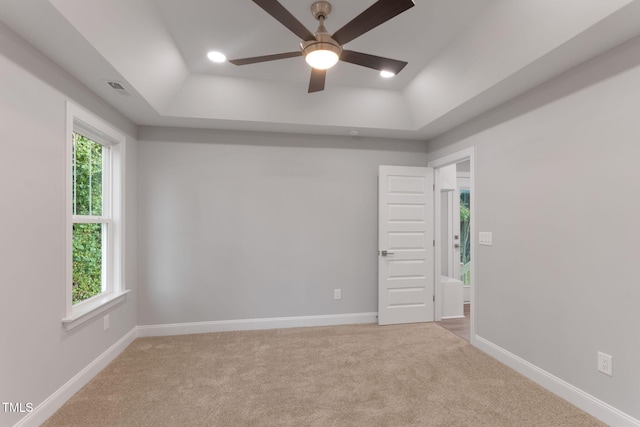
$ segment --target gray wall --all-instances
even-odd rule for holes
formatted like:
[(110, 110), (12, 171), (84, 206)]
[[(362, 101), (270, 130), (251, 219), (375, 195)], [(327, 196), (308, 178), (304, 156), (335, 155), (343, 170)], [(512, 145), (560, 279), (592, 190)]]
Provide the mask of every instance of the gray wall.
[[(60, 322), (65, 315), (65, 267), (66, 209), (65, 205), (66, 165), (66, 100), (70, 100), (108, 120), (127, 134), (134, 134), (135, 126), (4, 26), (0, 24), (0, 160), (0, 325), (0, 402), (39, 404), (63, 385), (135, 326), (135, 294), (128, 294), (126, 302), (112, 312), (110, 329), (105, 333), (101, 317), (68, 333)], [(135, 141), (130, 139), (128, 147), (127, 172), (128, 176), (126, 221), (128, 230), (126, 250), (129, 255), (126, 276), (128, 286), (135, 289), (135, 235), (135, 176), (136, 150)], [(13, 425), (25, 414), (10, 414), (0, 410), (0, 425)]]
[[(594, 59), (503, 106), (429, 143), (429, 160), (471, 146), (476, 146), (477, 208), (477, 231), (493, 231), (493, 247), (479, 246), (477, 256), (477, 334), (505, 349), (636, 418), (640, 418), (640, 342), (638, 330), (640, 323), (640, 285), (637, 271), (640, 236), (640, 182), (638, 171), (640, 152), (640, 39), (635, 39)], [(597, 350), (613, 355), (613, 378), (596, 372)]]
[[(152, 128), (141, 128), (138, 137), (140, 142), (139, 175), (139, 260), (140, 276), (138, 319), (140, 325), (240, 319), (372, 312), (377, 312), (377, 169), (379, 164), (426, 166), (425, 143), (295, 135)], [(333, 300), (333, 288), (342, 288), (342, 300)]]

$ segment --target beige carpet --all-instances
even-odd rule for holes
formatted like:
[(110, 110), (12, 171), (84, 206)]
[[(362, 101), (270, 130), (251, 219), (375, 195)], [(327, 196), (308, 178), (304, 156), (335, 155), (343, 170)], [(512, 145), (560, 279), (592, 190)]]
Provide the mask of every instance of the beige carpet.
[(603, 424), (491, 358), (435, 323), (392, 326), (363, 325), (220, 333), (138, 339), (46, 422), (45, 426), (380, 426), (599, 426)]

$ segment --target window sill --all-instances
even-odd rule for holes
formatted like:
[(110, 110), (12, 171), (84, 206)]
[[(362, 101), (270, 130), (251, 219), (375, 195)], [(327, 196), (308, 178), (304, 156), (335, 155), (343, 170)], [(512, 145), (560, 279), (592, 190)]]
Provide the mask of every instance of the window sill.
[(69, 331), (114, 307), (124, 301), (126, 294), (130, 292), (130, 290), (126, 290), (118, 293), (111, 293), (107, 295), (97, 297), (93, 299), (80, 304), (73, 308), (71, 315), (61, 320), (67, 331)]

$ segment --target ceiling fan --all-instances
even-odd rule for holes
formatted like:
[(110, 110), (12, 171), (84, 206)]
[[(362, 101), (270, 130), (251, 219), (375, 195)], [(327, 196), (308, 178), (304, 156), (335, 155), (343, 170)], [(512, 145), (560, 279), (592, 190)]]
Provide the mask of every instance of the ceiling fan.
[(328, 1), (316, 1), (311, 6), (312, 15), (319, 21), (319, 27), (314, 35), (276, 0), (252, 0), (259, 6), (295, 34), (302, 39), (300, 50), (276, 54), (232, 60), (228, 62), (237, 65), (245, 65), (294, 57), (303, 56), (312, 69), (308, 93), (324, 90), (326, 75), (326, 70), (336, 64), (339, 60), (381, 71), (397, 74), (406, 66), (407, 62), (391, 59), (344, 49), (343, 45), (367, 32), (407, 10), (415, 5), (413, 0), (379, 0), (332, 35), (325, 28), (324, 23), (331, 11), (332, 7)]

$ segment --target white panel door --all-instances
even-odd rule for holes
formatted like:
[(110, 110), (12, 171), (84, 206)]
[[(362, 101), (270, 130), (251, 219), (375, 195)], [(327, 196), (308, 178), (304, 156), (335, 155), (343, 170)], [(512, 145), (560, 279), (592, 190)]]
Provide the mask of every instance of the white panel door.
[(379, 298), (378, 323), (382, 325), (434, 321), (434, 231), (433, 227), (434, 205), (433, 195), (434, 173), (432, 168), (417, 167), (379, 166)]

